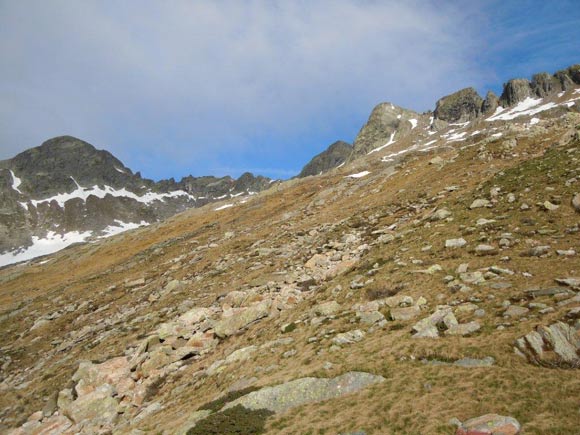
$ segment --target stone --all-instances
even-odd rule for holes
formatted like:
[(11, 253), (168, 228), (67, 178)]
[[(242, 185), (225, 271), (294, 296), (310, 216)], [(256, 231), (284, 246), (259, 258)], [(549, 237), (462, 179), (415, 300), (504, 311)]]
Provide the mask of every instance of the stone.
[(479, 244), (475, 249), (476, 254), (481, 256), (488, 255), (493, 255), (497, 254), (497, 250), (498, 249), (493, 246), (484, 244)]
[(72, 377), (73, 381), (77, 382), (75, 390), (79, 397), (91, 393), (104, 384), (115, 386), (117, 392), (121, 397), (130, 393), (134, 387), (134, 382), (131, 378), (130, 363), (126, 357), (116, 357), (99, 364), (95, 364), (85, 361), (80, 363), (79, 367)]
[(470, 334), (479, 330), (482, 326), (476, 321), (466, 323), (453, 325), (445, 332), (448, 335), (460, 335), (462, 336)]
[(444, 308), (436, 311), (426, 318), (422, 319), (411, 328), (416, 333), (412, 336), (415, 338), (437, 338), (439, 335), (439, 328), (444, 329), (457, 323), (457, 322), (451, 311), (451, 308)]
[(493, 114), (499, 105), (499, 98), (492, 91), (488, 91), (488, 92), (485, 99), (482, 104), (482, 113), (485, 115), (489, 115)]
[(214, 324), (214, 331), (217, 336), (221, 338), (224, 338), (235, 334), (243, 328), (260, 319), (268, 316), (270, 311), (271, 301), (267, 300), (244, 309), (231, 317), (224, 318)]
[(333, 343), (337, 345), (353, 344), (354, 343), (359, 342), (364, 339), (365, 333), (357, 328), (356, 330), (346, 332), (337, 334), (332, 340)]
[(145, 283), (145, 278), (141, 278), (130, 281), (126, 281), (125, 284), (125, 288), (127, 289), (131, 289), (136, 287), (143, 286)]
[(438, 221), (446, 219), (452, 215), (452, 213), (448, 210), (444, 208), (443, 208), (436, 210), (429, 218), (430, 221)]
[(470, 209), (474, 209), (486, 207), (490, 207), (491, 206), (491, 202), (489, 200), (485, 199), (475, 199), (471, 204), (469, 207)]
[(565, 285), (570, 287), (574, 289), (580, 290), (580, 278), (558, 278), (554, 280), (558, 283)]
[(448, 248), (459, 248), (464, 247), (467, 243), (465, 239), (461, 238), (456, 238), (458, 239), (447, 239), (445, 242), (445, 247)]
[(520, 423), (515, 419), (511, 417), (494, 414), (487, 414), (482, 416), (470, 419), (462, 423), (455, 433), (457, 435), (517, 435), (520, 433), (521, 427)]
[(418, 316), (421, 312), (419, 306), (413, 305), (414, 306), (399, 308), (392, 308), (390, 311), (390, 315), (393, 321), (405, 321), (410, 320)]
[(525, 315), (529, 313), (530, 310), (528, 308), (515, 305), (511, 305), (504, 311), (503, 316), (506, 317), (520, 317)]
[(389, 297), (376, 301), (380, 307), (385, 305), (391, 308), (402, 306), (408, 306), (413, 304), (413, 299), (411, 296), (403, 295), (397, 295)]
[(554, 204), (549, 201), (545, 201), (542, 205), (545, 210), (550, 211), (554, 211), (558, 209), (559, 207), (558, 205)]
[(77, 399), (70, 403), (68, 407), (63, 410), (65, 415), (69, 416), (76, 424), (85, 421), (90, 421), (90, 425), (100, 425), (109, 426), (115, 423), (118, 417), (118, 410), (119, 404), (117, 399), (113, 397), (115, 390), (110, 384), (103, 384), (87, 394), (81, 395)]
[(233, 352), (225, 358), (225, 364), (231, 364), (235, 362), (245, 361), (251, 358), (251, 357), (255, 352), (258, 346), (253, 345), (238, 349)]
[(343, 141), (336, 141), (327, 148), (326, 150), (312, 158), (312, 159), (308, 164), (304, 166), (298, 176), (299, 179), (307, 176), (314, 176), (328, 171), (344, 163), (350, 156), (353, 150), (353, 146)]
[(211, 316), (211, 310), (207, 308), (201, 308), (197, 307), (199, 308), (194, 308), (188, 311), (183, 314), (177, 319), (183, 326), (187, 327), (191, 327), (203, 321)]
[(477, 285), (485, 282), (485, 278), (482, 272), (478, 271), (473, 271), (475, 272), (468, 272), (462, 273), (460, 274), (460, 278), (464, 283)]
[(386, 381), (384, 377), (363, 372), (348, 372), (335, 378), (301, 378), (271, 387), (266, 387), (243, 396), (225, 405), (223, 410), (239, 405), (251, 410), (266, 409), (280, 414), (301, 405), (323, 401), (354, 393), (369, 386)]
[(548, 254), (551, 248), (550, 246), (537, 246), (529, 249), (520, 253), (520, 256), (525, 257), (540, 257), (540, 256)]
[(572, 199), (572, 205), (575, 211), (580, 213), (580, 194), (575, 194)]
[(379, 322), (384, 321), (385, 317), (383, 314), (378, 311), (365, 312), (363, 311), (364, 312), (359, 312), (357, 313), (357, 317), (359, 318), (361, 323), (369, 325), (372, 325)]
[(339, 303), (335, 301), (329, 301), (316, 305), (311, 311), (314, 315), (321, 316), (331, 316), (338, 313), (340, 311), (341, 307)]

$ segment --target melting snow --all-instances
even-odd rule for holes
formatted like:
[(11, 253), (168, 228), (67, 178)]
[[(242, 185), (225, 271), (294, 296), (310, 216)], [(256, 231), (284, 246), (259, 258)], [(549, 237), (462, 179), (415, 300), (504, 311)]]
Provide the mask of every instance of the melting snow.
[(397, 119), (401, 119), (402, 115), (403, 114), (399, 114), (398, 116), (397, 114)]
[(539, 123), (540, 121), (540, 119), (535, 117), (531, 119), (529, 125), (534, 125)]
[(226, 204), (221, 206), (214, 209), (214, 211), (217, 211), (232, 207), (233, 207), (233, 204), (229, 203), (231, 204)]
[(466, 132), (461, 132), (463, 133), (455, 133), (448, 136), (446, 138), (449, 142), (465, 140)]
[(116, 167), (115, 165), (114, 168), (114, 169), (120, 173), (121, 173), (125, 174), (126, 172), (121, 169)]
[(541, 105), (542, 99), (536, 99), (528, 97), (512, 108), (506, 110), (506, 109), (498, 107), (493, 115), (485, 120), (487, 121), (506, 120), (511, 120), (520, 116), (537, 114), (537, 113), (548, 110), (557, 106), (555, 103), (548, 103)]
[(342, 163), (336, 167), (337, 169), (343, 167), (345, 164), (345, 162)]
[(356, 178), (361, 178), (371, 173), (368, 171), (364, 171), (357, 173), (348, 175), (345, 177)]
[(412, 129), (416, 128), (418, 123), (417, 119), (411, 119), (407, 120), (412, 124)]
[(10, 171), (13, 181), (12, 185), (12, 189), (18, 192), (19, 193), (23, 193), (19, 190), (19, 186), (20, 186), (22, 182), (21, 179), (16, 176), (12, 170), (10, 170)]
[(91, 187), (85, 188), (82, 187), (73, 179), (77, 185), (77, 189), (70, 193), (60, 193), (52, 197), (38, 200), (29, 200), (35, 207), (39, 204), (47, 202), (56, 201), (60, 207), (64, 206), (65, 202), (71, 199), (79, 198), (86, 202), (88, 197), (92, 195), (102, 199), (107, 195), (111, 195), (115, 197), (125, 197), (130, 198), (142, 203), (147, 204), (156, 201), (163, 201), (167, 198), (173, 198), (181, 196), (186, 196), (195, 201), (196, 198), (181, 190), (165, 193), (160, 193), (148, 192), (141, 196), (129, 191), (125, 188), (119, 189), (115, 189), (109, 186), (100, 187), (96, 185)]
[(477, 130), (473, 132), (470, 136), (474, 136), (482, 132), (479, 130)]
[(390, 137), (388, 142), (385, 144), (374, 149), (367, 153), (367, 155), (377, 152), (395, 143), (394, 138), (396, 132), (393, 132)]

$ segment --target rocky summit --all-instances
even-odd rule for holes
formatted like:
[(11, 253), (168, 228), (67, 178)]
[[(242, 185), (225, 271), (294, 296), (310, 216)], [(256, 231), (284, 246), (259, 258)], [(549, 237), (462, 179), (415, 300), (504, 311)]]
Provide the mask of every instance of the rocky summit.
[(58, 138), (1, 164), (3, 243), (30, 243), (40, 230), (81, 230), (80, 221), (110, 225), (105, 217), (133, 223), (140, 219), (155, 223), (0, 269), (0, 432), (14, 434), (460, 434), (577, 434), (580, 356), (580, 65), (562, 71), (507, 82), (500, 98), (489, 92), (483, 99), (470, 87), (439, 100), (434, 111), (420, 114), (384, 102), (376, 107), (352, 145), (338, 145), (318, 159), (306, 176), (276, 183), (248, 175), (239, 180), (194, 178), (156, 183), (141, 178), (108, 153), (71, 137)]
[(156, 182), (141, 177), (140, 173), (134, 173), (110, 153), (104, 150), (98, 150), (90, 144), (69, 135), (51, 139), (8, 160), (0, 161), (0, 266), (50, 253), (76, 242), (82, 242), (112, 235), (128, 229), (158, 222), (186, 209), (225, 199), (251, 195), (270, 187), (271, 179), (246, 173), (236, 180), (229, 177), (186, 177), (177, 183), (173, 179)]

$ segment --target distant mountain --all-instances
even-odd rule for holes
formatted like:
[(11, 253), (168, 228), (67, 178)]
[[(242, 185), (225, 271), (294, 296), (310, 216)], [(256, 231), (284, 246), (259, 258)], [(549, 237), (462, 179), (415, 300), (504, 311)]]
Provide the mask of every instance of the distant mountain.
[(74, 242), (111, 235), (131, 228), (156, 222), (189, 208), (202, 206), (211, 202), (253, 194), (271, 186), (271, 179), (246, 173), (236, 180), (230, 177), (185, 177), (179, 183), (172, 179), (158, 182), (142, 178), (139, 172), (134, 173), (108, 151), (98, 150), (91, 144), (70, 136), (63, 136), (48, 140), (40, 146), (27, 150), (8, 160), (0, 161), (0, 257), (0, 265), (41, 254), (48, 253)]
[(302, 178), (308, 176), (319, 175), (328, 171), (345, 163), (352, 153), (352, 145), (343, 141), (336, 141), (327, 148), (326, 150), (312, 158), (310, 162), (304, 166), (297, 178)]

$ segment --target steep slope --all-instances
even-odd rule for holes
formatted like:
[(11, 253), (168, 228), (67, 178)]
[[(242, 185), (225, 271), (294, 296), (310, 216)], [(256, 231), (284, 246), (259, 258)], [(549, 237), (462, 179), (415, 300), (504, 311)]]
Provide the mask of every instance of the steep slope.
[(12, 159), (0, 162), (0, 266), (6, 264), (53, 252), (75, 242), (79, 242), (96, 237), (108, 236), (131, 228), (156, 222), (191, 207), (197, 207), (213, 201), (236, 196), (252, 194), (270, 187), (270, 180), (264, 177), (256, 177), (248, 173), (235, 180), (230, 177), (187, 177), (178, 182), (171, 180), (156, 182), (142, 178), (139, 173), (135, 174), (120, 161), (107, 151), (97, 149), (88, 143), (70, 136), (64, 136), (48, 140), (40, 146), (23, 152)]
[(327, 148), (326, 150), (312, 158), (310, 162), (305, 165), (297, 177), (302, 178), (308, 176), (319, 175), (339, 166), (345, 163), (352, 153), (353, 146), (343, 141), (336, 141)]
[(575, 86), (560, 94), (520, 102), (458, 125), (441, 124), (436, 131), (427, 120), (383, 148), (318, 177), (291, 180), (247, 199), (188, 210), (162, 222), (88, 245), (72, 247), (47, 259), (0, 270), (0, 319), (2, 367), (0, 405), (3, 428), (20, 426), (14, 433), (76, 432), (225, 434), (232, 425), (270, 434), (322, 433), (413, 434), (455, 434), (457, 419), (463, 420), (461, 435), (479, 423), (489, 428), (489, 419), (516, 434), (520, 427), (527, 434), (576, 433), (578, 420), (574, 410), (580, 390), (580, 340), (578, 259), (580, 198), (580, 87)]

